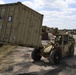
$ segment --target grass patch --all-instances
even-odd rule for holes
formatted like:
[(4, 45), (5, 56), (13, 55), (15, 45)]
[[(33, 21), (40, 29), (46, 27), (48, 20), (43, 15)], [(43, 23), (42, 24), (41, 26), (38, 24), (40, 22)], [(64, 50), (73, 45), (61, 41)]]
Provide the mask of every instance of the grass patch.
[(0, 50), (0, 61), (5, 57), (6, 57), (11, 53), (13, 52), (16, 47), (17, 46), (5, 45), (1, 47)]

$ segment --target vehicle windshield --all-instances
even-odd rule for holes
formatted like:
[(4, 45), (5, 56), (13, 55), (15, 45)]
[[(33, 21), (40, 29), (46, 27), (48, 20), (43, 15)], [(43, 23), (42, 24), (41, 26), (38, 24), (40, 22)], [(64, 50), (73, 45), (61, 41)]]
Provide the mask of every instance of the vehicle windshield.
[(57, 35), (55, 39), (55, 42), (61, 44), (62, 44), (62, 36), (61, 35)]

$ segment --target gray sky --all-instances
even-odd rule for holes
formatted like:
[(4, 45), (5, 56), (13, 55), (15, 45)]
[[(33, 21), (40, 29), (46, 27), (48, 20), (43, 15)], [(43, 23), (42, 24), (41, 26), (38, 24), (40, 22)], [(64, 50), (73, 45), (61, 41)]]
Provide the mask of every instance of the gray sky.
[[(45, 25), (51, 27), (58, 27), (60, 29), (76, 29), (76, 0), (20, 0), (22, 3), (39, 12), (44, 15), (43, 21), (43, 25)], [(20, 1), (18, 0), (0, 0), (0, 4), (4, 3), (8, 3)]]

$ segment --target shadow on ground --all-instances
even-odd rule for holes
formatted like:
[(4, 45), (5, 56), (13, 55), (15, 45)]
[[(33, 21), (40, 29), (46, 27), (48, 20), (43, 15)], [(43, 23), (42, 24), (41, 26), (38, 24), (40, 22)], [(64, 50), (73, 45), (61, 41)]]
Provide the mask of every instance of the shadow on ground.
[[(75, 66), (76, 59), (76, 55), (73, 56), (75, 57), (69, 57), (71, 58), (66, 57), (62, 59), (60, 64), (56, 65), (52, 65), (51, 63), (47, 62), (46, 62), (43, 60), (42, 60), (38, 62), (32, 62), (32, 64), (40, 66), (44, 66), (46, 68), (48, 66), (53, 67), (55, 69), (44, 70), (44, 71), (42, 70), (38, 73), (39, 72), (34, 73), (30, 73), (26, 74), (28, 73), (18, 74), (16, 75), (43, 75), (41, 74), (42, 72), (46, 71), (46, 73), (44, 75), (51, 75), (49, 74), (54, 75), (59, 75), (59, 73), (67, 68), (76, 69), (76, 64)], [(72, 65), (69, 64), (70, 62), (71, 64)]]
[[(66, 70), (66, 68), (72, 69), (76, 69), (76, 64), (75, 66), (76, 58), (76, 54), (75, 56), (70, 58), (66, 57), (62, 59), (61, 63), (58, 65), (57, 64), (58, 67), (57, 68), (52, 70), (47, 70), (49, 71), (45, 74), (43, 75), (51, 75), (49, 74), (54, 75), (61, 75), (59, 73), (63, 71), (64, 70)], [(71, 62), (71, 65), (67, 62), (70, 61), (71, 60), (70, 64)], [(72, 61), (73, 59), (73, 63)], [(52, 64), (51, 66), (53, 66)], [(64, 73), (63, 75), (65, 75)]]
[[(49, 66), (51, 66), (56, 69), (51, 70), (48, 70), (46, 74), (43, 75), (51, 75), (49, 74), (54, 75), (58, 75), (59, 73), (67, 68), (76, 69), (76, 64), (75, 66), (76, 59), (76, 55), (73, 56), (75, 57), (69, 57), (71, 58), (66, 57), (62, 59), (60, 64), (56, 65), (53, 65), (48, 62), (41, 61), (39, 61), (43, 63), (41, 64), (37, 62), (32, 62), (37, 65), (42, 66), (42, 65), (46, 67)], [(72, 65), (67, 64), (70, 62), (71, 64)], [(72, 61), (70, 61), (70, 60), (71, 60)]]

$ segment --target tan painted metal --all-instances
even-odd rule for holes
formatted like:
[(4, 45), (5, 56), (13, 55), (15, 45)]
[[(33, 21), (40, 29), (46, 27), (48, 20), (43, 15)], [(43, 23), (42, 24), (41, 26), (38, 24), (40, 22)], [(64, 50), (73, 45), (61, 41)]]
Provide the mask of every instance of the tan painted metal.
[(43, 17), (43, 15), (35, 11), (19, 2), (17, 3), (6, 4), (0, 5), (0, 42), (2, 42), (14, 44), (18, 44), (18, 45), (20, 44), (26, 46), (40, 46), (41, 44), (40, 36), (41, 34), (41, 29)]
[(53, 45), (50, 45), (50, 46), (44, 49), (45, 54), (46, 53), (50, 52), (53, 47)]

